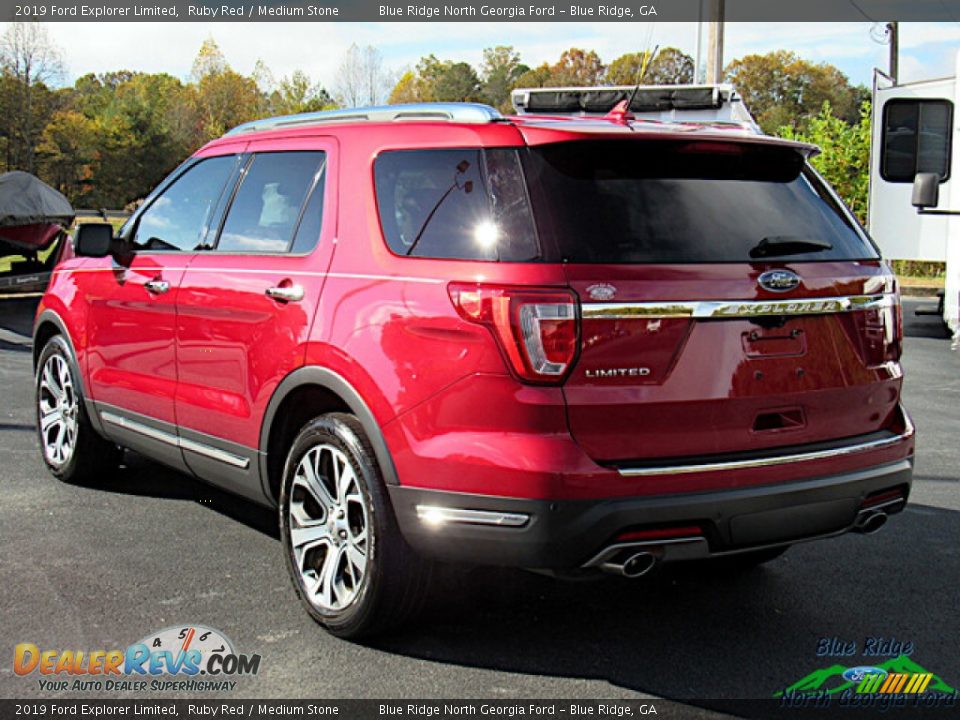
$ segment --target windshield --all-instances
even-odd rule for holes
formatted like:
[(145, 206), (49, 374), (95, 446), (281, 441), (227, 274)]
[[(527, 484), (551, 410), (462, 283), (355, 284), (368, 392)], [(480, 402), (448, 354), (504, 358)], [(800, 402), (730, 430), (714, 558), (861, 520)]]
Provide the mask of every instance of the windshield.
[(807, 165), (801, 154), (789, 147), (702, 141), (586, 141), (531, 147), (524, 162), (535, 214), (544, 246), (553, 245), (559, 260), (577, 263), (674, 263), (751, 262), (772, 258), (799, 261), (871, 260), (879, 257), (844, 208), (839, 205)]

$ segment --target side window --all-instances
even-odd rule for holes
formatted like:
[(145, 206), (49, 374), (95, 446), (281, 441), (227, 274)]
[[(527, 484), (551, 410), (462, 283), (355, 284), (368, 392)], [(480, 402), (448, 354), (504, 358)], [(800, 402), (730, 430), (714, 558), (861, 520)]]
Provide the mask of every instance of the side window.
[(156, 198), (138, 219), (133, 241), (138, 250), (189, 251), (195, 250), (205, 237), (210, 224), (214, 219), (212, 215), (225, 186), (237, 163), (237, 157), (232, 155), (211, 158), (201, 161), (187, 170)]
[(883, 148), (881, 166), (881, 177), (889, 182), (912, 183), (917, 173), (922, 172), (937, 173), (943, 181), (950, 175), (951, 132), (953, 116), (953, 104), (946, 100), (921, 100), (895, 99), (887, 102), (884, 107), (882, 134)]
[(314, 202), (304, 211), (305, 200), (313, 187), (321, 182), (325, 166), (325, 153), (320, 151), (263, 153), (255, 155), (230, 206), (216, 247), (217, 251), (261, 253), (287, 253), (294, 243), (294, 234), (303, 216), (303, 222), (317, 229), (312, 238), (305, 237), (313, 228), (305, 228), (298, 252), (307, 252), (315, 243), (319, 236), (322, 208), (322, 191), (319, 198), (320, 208)]
[(375, 162), (376, 191), (381, 224), (388, 245), (395, 254), (419, 257), (482, 260), (528, 260), (539, 256), (520, 166), (514, 150), (507, 149), (488, 151), (465, 149), (384, 152)]

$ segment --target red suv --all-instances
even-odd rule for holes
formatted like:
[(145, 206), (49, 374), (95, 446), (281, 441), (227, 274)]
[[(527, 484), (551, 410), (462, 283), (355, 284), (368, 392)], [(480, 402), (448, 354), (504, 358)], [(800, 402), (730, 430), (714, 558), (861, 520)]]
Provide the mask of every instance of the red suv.
[(624, 112), (600, 118), (504, 117), (484, 105), (435, 104), (313, 114), (250, 123), (203, 147), (159, 186), (115, 236), (108, 225), (83, 225), (75, 236), (75, 254), (58, 265), (36, 318), (35, 353), (40, 446), (52, 474), (71, 482), (93, 479), (113, 467), (125, 447), (278, 510), (285, 557), (298, 594), (312, 617), (340, 636), (359, 636), (405, 618), (423, 597), (433, 560), (517, 566), (571, 576), (605, 572), (638, 577), (662, 562), (714, 558), (747, 564), (770, 560), (796, 542), (877, 528), (907, 503), (915, 434), (901, 403), (901, 318), (895, 278), (858, 222), (806, 161), (816, 148), (724, 126), (632, 121)]

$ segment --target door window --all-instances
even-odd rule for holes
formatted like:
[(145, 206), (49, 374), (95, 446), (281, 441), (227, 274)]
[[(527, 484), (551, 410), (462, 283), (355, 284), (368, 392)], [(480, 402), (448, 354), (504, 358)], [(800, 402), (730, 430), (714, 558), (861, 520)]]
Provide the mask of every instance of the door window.
[(135, 247), (143, 251), (192, 251), (199, 248), (212, 222), (214, 209), (237, 162), (235, 155), (210, 158), (203, 160), (189, 168), (155, 199), (139, 218), (133, 240)]
[[(288, 253), (296, 244), (296, 252), (307, 252), (318, 240), (322, 211), (322, 179), (324, 168), (325, 153), (320, 151), (263, 153), (255, 155), (230, 207), (216, 247), (217, 251), (248, 253)], [(301, 222), (305, 225), (303, 238), (293, 236)], [(309, 204), (305, 203), (313, 188), (320, 185), (320, 195), (314, 193)]]

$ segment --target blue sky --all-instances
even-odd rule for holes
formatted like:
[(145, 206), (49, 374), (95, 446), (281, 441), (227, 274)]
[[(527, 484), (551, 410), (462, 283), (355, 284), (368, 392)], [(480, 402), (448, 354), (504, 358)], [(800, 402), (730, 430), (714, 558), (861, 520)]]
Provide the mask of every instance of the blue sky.
[[(573, 46), (595, 49), (606, 63), (623, 53), (654, 46), (677, 46), (692, 55), (695, 51), (697, 23), (199, 23), (90, 23), (51, 23), (46, 26), (65, 57), (68, 82), (85, 73), (121, 69), (166, 72), (185, 79), (201, 42), (212, 35), (234, 68), (247, 74), (261, 58), (278, 78), (300, 68), (329, 87), (342, 56), (351, 43), (377, 45), (389, 67), (397, 72), (416, 63), (419, 57), (432, 52), (442, 58), (479, 64), (482, 48), (500, 44), (515, 45), (528, 65), (555, 61), (563, 49)], [(871, 37), (872, 23), (728, 23), (725, 59), (782, 48), (793, 50), (809, 60), (834, 63), (856, 83), (870, 84), (873, 66), (886, 67), (888, 48)], [(901, 25), (901, 78), (905, 81), (953, 75), (960, 42), (960, 23), (905, 23)]]

